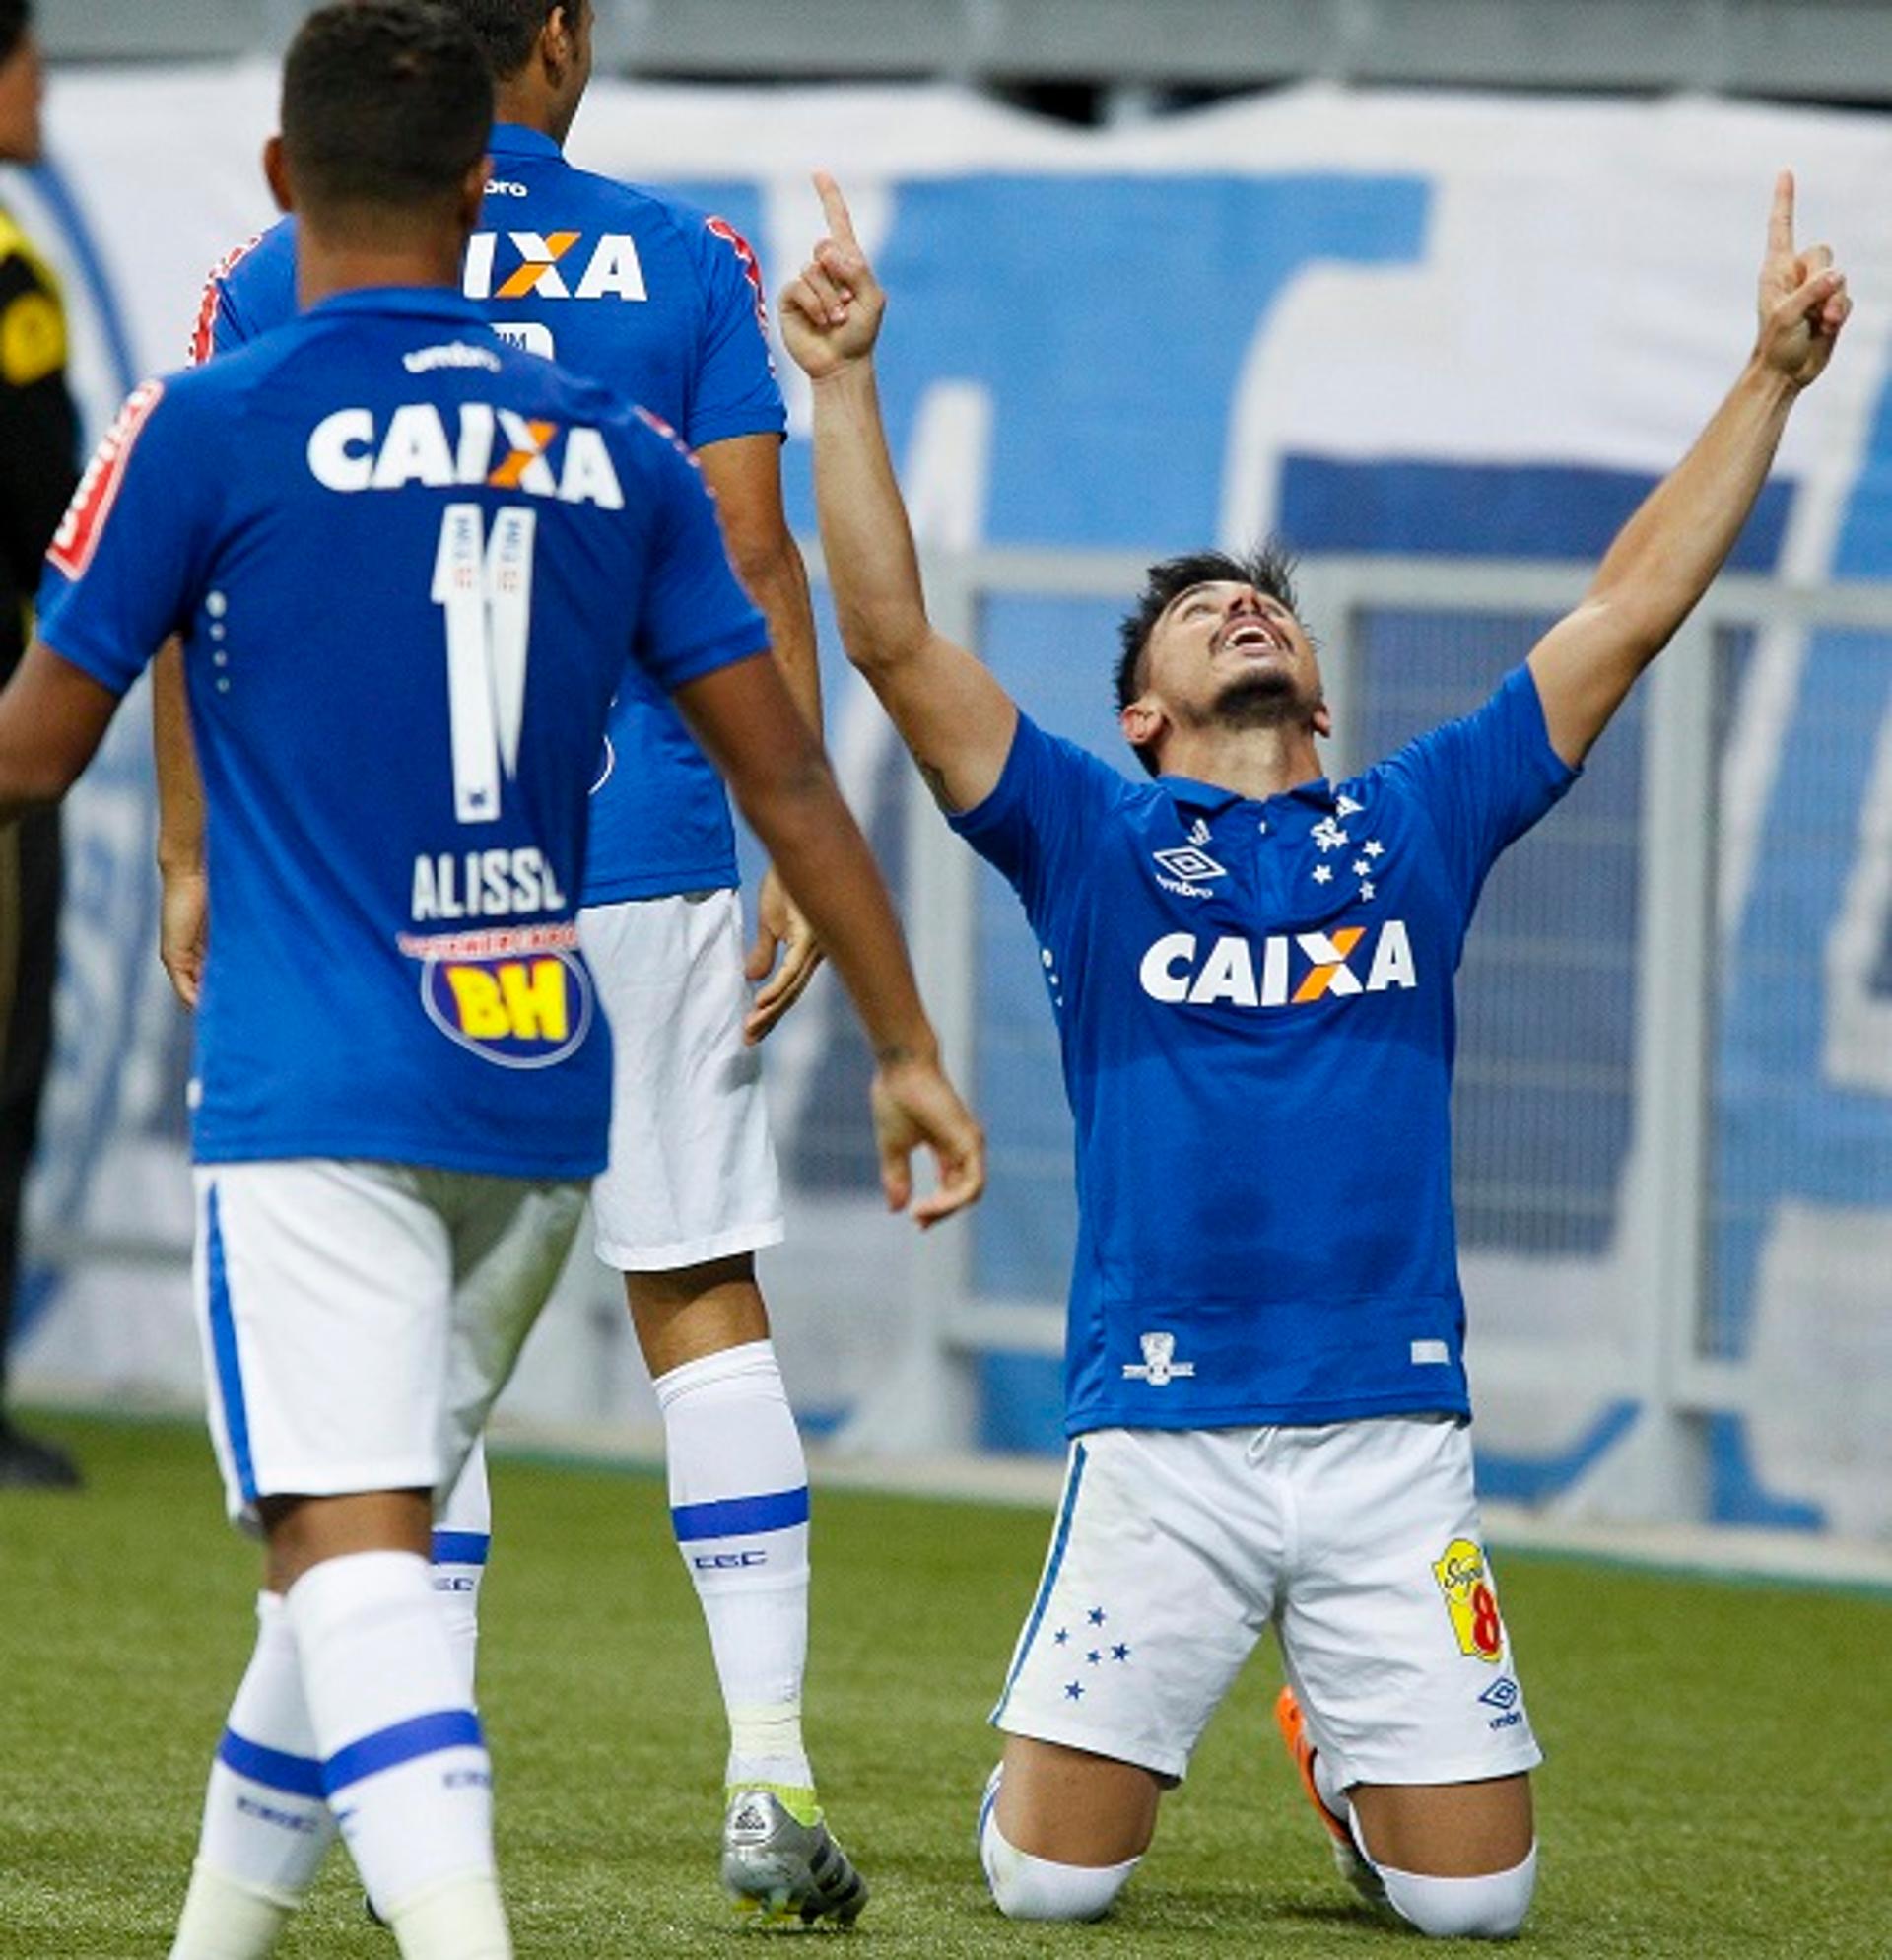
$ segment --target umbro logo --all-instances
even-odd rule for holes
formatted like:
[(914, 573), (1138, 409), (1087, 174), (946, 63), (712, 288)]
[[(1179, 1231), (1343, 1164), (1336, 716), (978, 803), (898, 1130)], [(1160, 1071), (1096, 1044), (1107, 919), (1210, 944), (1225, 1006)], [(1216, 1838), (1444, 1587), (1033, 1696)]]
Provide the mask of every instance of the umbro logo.
[(1210, 896), (1202, 881), (1228, 876), (1225, 868), (1195, 843), (1153, 851), (1154, 862), (1170, 876), (1158, 878), (1165, 889), (1186, 897), (1198, 898)]
[(1507, 1676), (1498, 1680), (1477, 1697), (1480, 1702), (1502, 1712), (1509, 1712), (1520, 1698), (1520, 1689), (1513, 1678)]

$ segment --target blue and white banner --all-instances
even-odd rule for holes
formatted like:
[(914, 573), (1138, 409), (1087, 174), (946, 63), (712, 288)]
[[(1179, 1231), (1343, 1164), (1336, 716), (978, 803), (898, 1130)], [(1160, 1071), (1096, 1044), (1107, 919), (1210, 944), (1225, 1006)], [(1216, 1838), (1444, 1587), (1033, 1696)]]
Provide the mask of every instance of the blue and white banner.
[[(1830, 376), (1802, 403), (1737, 563), (1804, 582), (1892, 578), (1891, 121), (1684, 101), (1645, 103), (1299, 91), (1134, 127), (1086, 133), (1044, 124), (952, 90), (695, 91), (598, 84), (574, 132), (576, 162), (685, 189), (750, 237), (778, 289), (819, 232), (810, 168), (839, 174), (893, 299), (882, 366), (891, 430), (922, 533), (937, 546), (1107, 547), (1151, 554), (1278, 529), (1302, 551), (1589, 560), (1699, 429), (1746, 357), (1770, 187), (1779, 167), (1798, 172), (1802, 239), (1831, 238), (1851, 271), (1858, 310)], [(1892, 640), (1819, 633), (1733, 650), (1721, 771), (1711, 1298), (1695, 1350), (1744, 1371), (1749, 1409), (1716, 1420), (1710, 1509), (1720, 1519), (1892, 1533), (1892, 1450), (1879, 1416), (1892, 1376)], [(1561, 1017), (1469, 973), (1459, 1161), (1474, 1331), (1493, 1334), (1541, 1346), (1543, 1384), (1484, 1395), (1481, 1428), (1498, 1486), (1548, 1502), (1591, 1486), (1639, 1413), (1611, 1380), (1644, 1313), (1624, 1253), (1639, 847), (1635, 729), (1615, 735), (1566, 814), (1562, 851), (1494, 886), (1480, 929), (1503, 946), (1559, 935)], [(181, 360), (206, 268), (270, 218), (256, 156), (273, 122), (274, 75), (248, 69), (56, 75), (53, 168), (1, 186), (64, 267), (82, 339), (78, 373), (95, 426), (131, 378)], [(182, 1245), (190, 1210), (178, 1153), (181, 1046), (155, 963), (142, 730), (129, 720), (77, 802), (60, 1069), (39, 1194), (43, 1243), (83, 1236)], [(1050, 1041), (1024, 940), (988, 891), (982, 901), (981, 1040), (998, 1180), (978, 1228), (974, 1285), (994, 1298), (1056, 1299), (1069, 1247), (1069, 1184)], [(195, 1380), (174, 1278), (84, 1262), (55, 1273), (24, 1358), (30, 1379), (178, 1391)], [(835, 1133), (835, 1086), (858, 1072), (831, 1011), (806, 1009), (778, 1043), (776, 1091), (808, 1242), (861, 1243), (860, 1145)], [(986, 605), (980, 645), (1029, 704), (1108, 752), (1111, 605), (1026, 596)], [(869, 1373), (905, 1241), (880, 1237), (866, 1258), (807, 1260), (813, 1323), (794, 1374), (805, 1397), (842, 1411)], [(1386, 625), (1365, 661), (1364, 735), (1398, 740), (1421, 705), (1487, 682), (1521, 644)], [(830, 677), (836, 749), (865, 796), (881, 790), (891, 758), (876, 711), (842, 674)], [(1042, 1441), (1047, 1380), (1036, 1363), (984, 1370), (988, 1440)], [(791, 515), (812, 529), (806, 396), (787, 362)], [(544, 1364), (529, 1388), (538, 1413), (594, 1416), (583, 1367)]]

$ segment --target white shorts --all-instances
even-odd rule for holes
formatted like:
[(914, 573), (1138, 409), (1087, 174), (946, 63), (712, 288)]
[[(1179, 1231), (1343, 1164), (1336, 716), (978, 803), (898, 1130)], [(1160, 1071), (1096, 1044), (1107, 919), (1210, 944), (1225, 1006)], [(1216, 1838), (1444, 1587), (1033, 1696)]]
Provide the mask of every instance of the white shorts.
[(614, 1103), (608, 1168), (592, 1185), (595, 1252), (601, 1261), (624, 1272), (673, 1270), (777, 1244), (784, 1232), (779, 1177), (768, 1126), (759, 1050), (742, 1042), (752, 992), (745, 974), (740, 900), (735, 891), (718, 890), (585, 909), (579, 916), (583, 949), (611, 1024), (614, 1047)]
[(585, 1186), (361, 1162), (301, 1160), (201, 1166), (195, 1175), (198, 1207), (194, 1288), (205, 1357), (211, 1431), (233, 1518), (253, 1523), (263, 1497), (451, 1487), (565, 1262), (581, 1217)]
[(1540, 1762), (1482, 1543), (1467, 1430), (1449, 1416), (1400, 1416), (1321, 1426), (1201, 1431), (1101, 1430), (1075, 1442), (1049, 1556), (993, 1720), (1001, 1729), (1140, 1765), (1170, 1780), (1182, 1778), (1195, 1742), (1270, 1622), (1316, 1745), (1344, 1783), (1457, 1783), (1514, 1775)]

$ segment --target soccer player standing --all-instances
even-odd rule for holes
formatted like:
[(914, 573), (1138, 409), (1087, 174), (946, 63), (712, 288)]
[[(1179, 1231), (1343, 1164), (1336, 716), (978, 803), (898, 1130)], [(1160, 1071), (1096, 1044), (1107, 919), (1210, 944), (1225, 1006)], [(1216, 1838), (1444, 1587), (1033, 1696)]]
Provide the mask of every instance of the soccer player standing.
[[(825, 1832), (800, 1723), (809, 1593), (809, 1497), (805, 1456), (771, 1341), (754, 1252), (783, 1236), (782, 1203), (755, 1047), (811, 979), (819, 951), (772, 871), (758, 894), (761, 939), (744, 973), (733, 829), (714, 775), (657, 689), (631, 672), (615, 708), (594, 800), (581, 929), (615, 1034), (616, 1086), (609, 1169), (593, 1188), (595, 1251), (623, 1275), (630, 1311), (664, 1419), (674, 1529), (708, 1625), (731, 1731), (726, 1768), (723, 1879), (740, 1900), (857, 1913), (865, 1889)], [(760, 274), (752, 249), (728, 224), (655, 191), (575, 169), (561, 153), (591, 74), (591, 0), (446, 0), (479, 37), (497, 81), (493, 176), (463, 271), (463, 290), (509, 340), (594, 378), (667, 420), (692, 447), (711, 487), (734, 566), (764, 613), (782, 675), (812, 727), (820, 728), (819, 676), (805, 572), (783, 514), (778, 460), (786, 414), (769, 356)], [(203, 929), (201, 838), (176, 676), (161, 663), (158, 690), (168, 964), (188, 997)], [(208, 287), (192, 353), (202, 361), (294, 316), (294, 225), (286, 222), (221, 266)], [(441, 1521), (439, 1569), (470, 1656), (491, 1518), (479, 1456)], [(752, 1002), (778, 943), (786, 953)]]
[[(34, 811), (0, 838), (0, 889), (19, 928), (0, 936), (0, 1486), (55, 1488), (78, 1484), (78, 1471), (64, 1452), (17, 1429), (5, 1413), (6, 1350), (18, 1301), (23, 1201), (51, 1053), (62, 860), (58, 813)], [(78, 424), (65, 376), (67, 338), (57, 279), (10, 215), (0, 209), (0, 681), (12, 673), (24, 652), (24, 624), (43, 554), (71, 493), (77, 471)], [(41, 155), (42, 71), (28, 0), (0, 0), (0, 160), (32, 164)]]
[[(871, 354), (885, 304), (832, 182), (820, 180), (832, 233), (782, 303), (787, 344), (814, 380), (817, 493), (844, 639), (959, 830), (1017, 889), (1041, 946), (1075, 1121), (1080, 1217), (1065, 1360), (1069, 1467), (1052, 1547), (993, 1718), (1008, 1738), (979, 1822), (981, 1859), (995, 1900), (1010, 1917), (1083, 1920), (1105, 1912), (1151, 1841), (1159, 1802), (1265, 1626), (1275, 1626), (1287, 1674), (1281, 1723), (1342, 1869), (1369, 1895), (1429, 1934), (1508, 1935), (1524, 1921), (1536, 1870), (1528, 1770), (1539, 1760), (1482, 1542), (1473, 1488), (1450, 1176), (1453, 977), (1483, 880), (1498, 855), (1555, 804), (1627, 693), (1707, 589), (1755, 503), (1795, 398), (1826, 367), (1850, 304), (1828, 249), (1795, 250), (1791, 176), (1776, 185), (1753, 356), (1704, 433), (1612, 543), (1587, 594), (1481, 709), (1338, 785), (1323, 778), (1316, 742), (1330, 728), (1317, 659), (1280, 556), (1203, 552), (1158, 565), (1125, 627), (1116, 683), (1123, 734), (1154, 780), (1137, 784), (1025, 717), (978, 660), (931, 630), (877, 407)], [(1162, 1203), (1149, 1200), (1151, 1165), (1164, 1165)]]
[(488, 1756), (427, 1563), (433, 1502), (462, 1464), (567, 1252), (609, 1130), (610, 1042), (576, 934), (591, 771), (628, 654), (675, 697), (821, 930), (877, 1048), (876, 1119), (889, 1201), (908, 1200), (910, 1150), (930, 1143), (943, 1168), (926, 1219), (977, 1195), (982, 1144), (942, 1073), (883, 886), (727, 564), (710, 502), (675, 438), (593, 383), (505, 346), (455, 290), (486, 181), (491, 79), (464, 26), (421, 0), (344, 0), (306, 21), (285, 66), (282, 132), (265, 159), (278, 200), (299, 210), (300, 319), (236, 356), (135, 391), (85, 476), (51, 546), (37, 637), (0, 702), (0, 821), (64, 793), (157, 643), (179, 632), (202, 770), (216, 937), (202, 977), (193, 1132), (198, 1211), (196, 1281), (216, 1448), (231, 1510), (268, 1539), (259, 1637), (219, 1752), (174, 1960), (244, 1960), (269, 1953), (322, 1855), (332, 1814), (408, 1957), (501, 1960), (511, 1951), (494, 1866)]

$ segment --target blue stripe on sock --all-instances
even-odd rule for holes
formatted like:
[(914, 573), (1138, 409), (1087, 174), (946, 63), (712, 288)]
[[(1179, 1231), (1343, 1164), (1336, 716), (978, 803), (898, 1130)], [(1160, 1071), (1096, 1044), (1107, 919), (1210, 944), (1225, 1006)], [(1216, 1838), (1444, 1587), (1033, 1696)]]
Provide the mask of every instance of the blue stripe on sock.
[(303, 1757), (261, 1746), (227, 1728), (217, 1751), (218, 1759), (237, 1775), (274, 1790), (306, 1798), (321, 1799), (324, 1793), (321, 1763), (312, 1758)]
[(229, 1447), (244, 1502), (253, 1504), (258, 1497), (253, 1465), (247, 1416), (221, 1224), (219, 1188), (213, 1181), (208, 1191), (206, 1227), (206, 1264), (209, 1325)]
[(1023, 1639), (991, 1719), (995, 1723), (1001, 1717), (1045, 1616), (1066, 1551), (1073, 1517), (1087, 1459), (1086, 1446), (1080, 1441), (1075, 1447), (1051, 1550)]
[(795, 1489), (769, 1494), (672, 1507), (673, 1531), (680, 1543), (780, 1530), (806, 1523), (810, 1516), (810, 1495), (806, 1485)]
[(435, 1530), (432, 1540), (432, 1563), (437, 1564), (452, 1564), (486, 1566), (489, 1556), (491, 1536), (486, 1533)]
[(362, 1738), (332, 1755), (322, 1766), (322, 1790), (331, 1799), (341, 1791), (361, 1781), (426, 1755), (462, 1747), (484, 1748), (483, 1735), (477, 1716), (469, 1708), (440, 1711), (396, 1723)]

